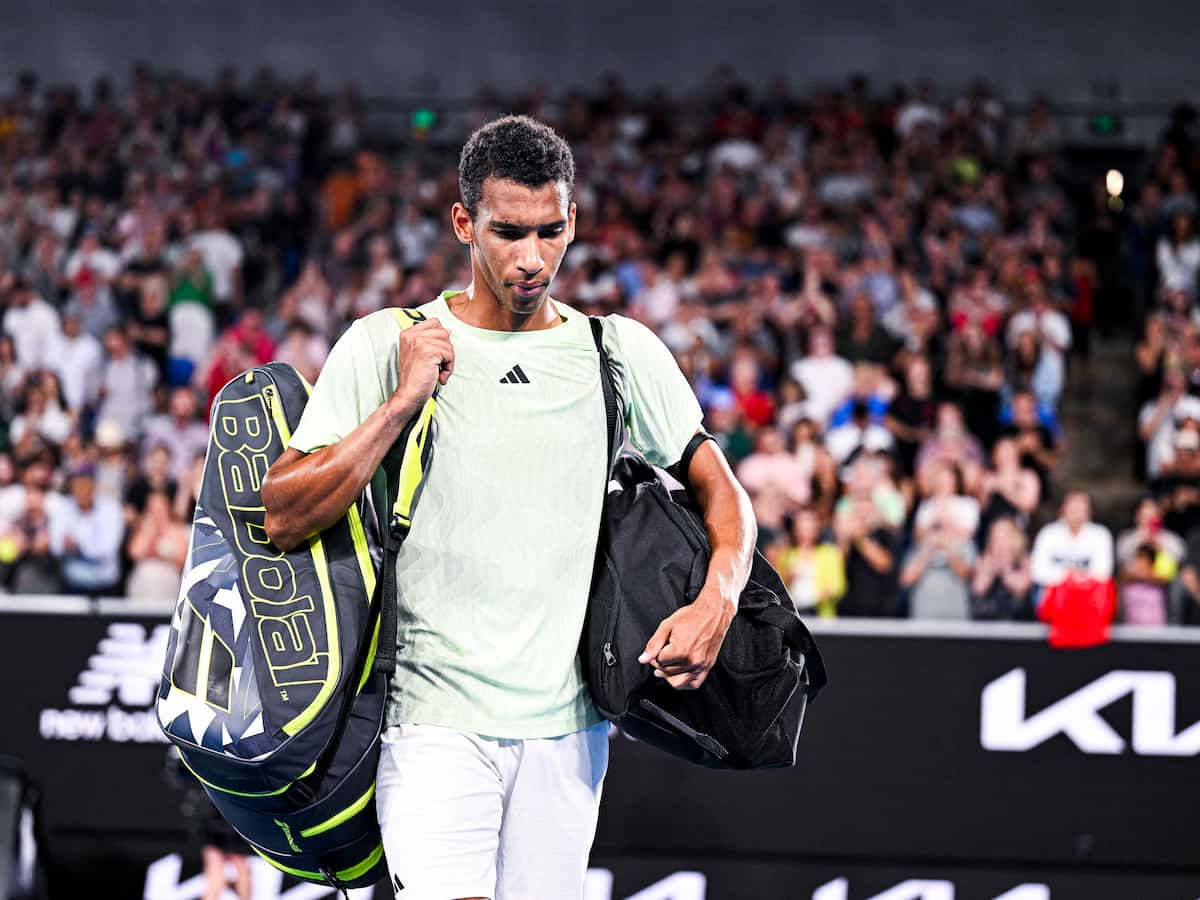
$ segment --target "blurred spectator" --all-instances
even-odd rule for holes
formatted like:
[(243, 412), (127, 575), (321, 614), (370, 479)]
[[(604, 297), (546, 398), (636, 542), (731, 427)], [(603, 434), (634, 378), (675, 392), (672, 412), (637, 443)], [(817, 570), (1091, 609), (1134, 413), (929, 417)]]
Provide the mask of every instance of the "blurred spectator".
[(174, 601), (179, 592), (181, 575), (189, 547), (189, 525), (172, 518), (171, 503), (166, 493), (152, 492), (147, 496), (140, 522), (129, 543), (128, 554), (134, 565), (127, 584), (126, 593), (130, 598)]
[(195, 394), (190, 388), (178, 387), (171, 391), (167, 413), (153, 417), (147, 422), (142, 445), (142, 456), (145, 463), (157, 447), (165, 447), (169, 454), (169, 473), (171, 478), (178, 480), (188, 471), (197, 455), (203, 455), (208, 448), (208, 426), (197, 418), (197, 404)]
[(1155, 398), (1147, 401), (1142, 405), (1138, 418), (1138, 435), (1146, 447), (1144, 472), (1152, 479), (1160, 475), (1164, 465), (1170, 465), (1174, 459), (1174, 442), (1176, 431), (1190, 423), (1200, 426), (1200, 398), (1186, 394), (1186, 379), (1181, 369), (1171, 366), (1163, 373), (1161, 393)]
[(1044, 418), (1032, 393), (1023, 390), (1013, 397), (1011, 407), (1011, 423), (1001, 430), (1001, 436), (1013, 439), (1020, 454), (1020, 462), (1023, 467), (1033, 470), (1037, 475), (1041, 488), (1041, 495), (1046, 498), (1050, 493), (1052, 472), (1057, 462), (1059, 450), (1058, 439), (1052, 426), (1054, 420), (1048, 416)]
[(888, 429), (895, 438), (899, 461), (903, 472), (911, 476), (915, 470), (916, 455), (920, 445), (933, 436), (933, 430), (936, 423), (937, 399), (934, 392), (931, 368), (927, 359), (921, 355), (911, 358), (906, 368), (904, 388), (888, 407), (885, 421)]
[(126, 438), (137, 440), (152, 409), (153, 391), (158, 379), (157, 371), (152, 362), (134, 351), (128, 336), (122, 328), (114, 327), (104, 335), (104, 344), (107, 357), (104, 365), (100, 403), (96, 421), (117, 423)]
[(1015, 523), (1023, 530), (1028, 529), (1041, 500), (1040, 484), (1035, 471), (1022, 465), (1016, 442), (1011, 438), (1004, 438), (996, 442), (992, 452), (992, 465), (982, 476), (979, 483), (980, 523), (978, 534), (980, 540), (989, 534), (993, 523), (1003, 518)]
[(1182, 537), (1164, 527), (1162, 508), (1154, 497), (1144, 497), (1137, 505), (1134, 527), (1121, 533), (1116, 542), (1116, 559), (1122, 570), (1134, 564), (1138, 548), (1148, 547), (1153, 551), (1152, 568), (1164, 582), (1170, 582), (1175, 576), (1186, 555), (1187, 547)]
[(1031, 618), (1030, 593), (1032, 586), (1031, 564), (1024, 534), (1012, 519), (1000, 518), (993, 521), (987, 533), (987, 542), (977, 564), (971, 581), (970, 604), (971, 618), (978, 620), (1014, 620)]
[(914, 533), (918, 543), (931, 534), (948, 534), (952, 536), (951, 544), (972, 538), (978, 527), (980, 516), (979, 502), (964, 491), (959, 471), (954, 464), (946, 462), (931, 463), (928, 479), (929, 491), (917, 508), (914, 520)]
[(100, 341), (83, 330), (80, 316), (75, 312), (69, 312), (63, 315), (62, 329), (51, 355), (52, 361), (50, 367), (58, 376), (68, 408), (75, 414), (94, 408), (99, 400), (103, 377), (104, 363), (104, 350)]
[(976, 555), (973, 543), (957, 526), (957, 521), (949, 515), (943, 514), (934, 517), (918, 538), (905, 560), (900, 575), (900, 585), (909, 590), (909, 610), (911, 618), (966, 620), (969, 614), (968, 586)]
[(952, 403), (944, 402), (938, 405), (935, 432), (920, 446), (916, 461), (916, 472), (918, 483), (925, 494), (931, 493), (930, 475), (938, 464), (947, 464), (957, 467), (964, 480), (972, 489), (984, 462), (983, 450), (978, 441), (967, 432), (960, 407)]
[(797, 609), (803, 615), (816, 614), (826, 618), (836, 615), (837, 605), (846, 591), (846, 574), (842, 552), (838, 544), (824, 537), (819, 511), (810, 507), (799, 510), (792, 518), (791, 539), (776, 545), (780, 549), (772, 555), (772, 561), (776, 564)]
[(221, 216), (216, 210), (209, 210), (205, 215), (202, 229), (192, 234), (187, 241), (188, 249), (198, 251), (206, 270), (211, 276), (212, 293), (211, 298), (220, 320), (229, 321), (242, 301), (242, 267), (244, 259), (244, 252), (241, 240), (226, 228)]
[(1081, 574), (1100, 581), (1113, 577), (1113, 547), (1111, 535), (1105, 527), (1091, 521), (1091, 502), (1087, 494), (1077, 491), (1067, 494), (1063, 502), (1059, 519), (1043, 527), (1038, 534), (1032, 551), (1032, 576), (1035, 583), (1043, 589), (1059, 584), (1071, 573)]
[(1164, 290), (1181, 292), (1193, 301), (1198, 300), (1197, 283), (1200, 272), (1200, 241), (1194, 233), (1192, 214), (1180, 211), (1171, 216), (1169, 233), (1163, 235), (1156, 245), (1156, 260), (1160, 279)]
[(756, 440), (756, 450), (742, 461), (736, 468), (737, 478), (751, 495), (767, 492), (775, 494), (783, 504), (785, 514), (791, 514), (809, 502), (812, 470), (804, 465), (800, 459), (788, 450), (784, 436), (775, 427), (765, 426), (758, 430)]
[(807, 397), (810, 411), (822, 425), (827, 423), (831, 414), (853, 391), (853, 368), (848, 361), (834, 353), (834, 344), (832, 334), (826, 328), (814, 328), (810, 334), (808, 355), (794, 363), (791, 373), (804, 389)]
[(837, 543), (845, 559), (847, 590), (838, 606), (839, 616), (870, 616), (879, 617), (896, 616), (899, 611), (899, 586), (896, 569), (899, 540), (895, 529), (885, 518), (878, 504), (871, 497), (860, 493), (843, 501), (835, 515), (834, 526)]
[(48, 493), (38, 485), (32, 483), (24, 490), (24, 509), (8, 527), (0, 525), (0, 576), (13, 593), (40, 594), (59, 592), (61, 585), (58, 564), (51, 552), (48, 509), (63, 498)]
[(125, 528), (120, 506), (111, 498), (95, 496), (95, 469), (89, 466), (75, 470), (70, 479), (70, 496), (63, 503), (49, 509), (49, 550), (59, 561), (63, 585), (68, 591), (92, 594), (110, 593), (117, 587), (120, 576), (120, 551)]
[(3, 330), (14, 341), (16, 361), (24, 369), (35, 369), (49, 365), (53, 360), (51, 355), (58, 337), (60, 328), (58, 313), (45, 300), (38, 296), (24, 279), (14, 278), (10, 274), (0, 276), (0, 286), (8, 295), (8, 304), (3, 317)]

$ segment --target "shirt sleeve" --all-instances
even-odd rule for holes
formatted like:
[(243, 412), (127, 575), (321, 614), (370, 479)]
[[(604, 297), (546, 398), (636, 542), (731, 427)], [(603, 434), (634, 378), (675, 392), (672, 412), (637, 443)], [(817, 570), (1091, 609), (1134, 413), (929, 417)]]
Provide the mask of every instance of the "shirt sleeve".
[(605, 344), (617, 371), (617, 379), (625, 405), (625, 416), (631, 444), (653, 464), (665, 467), (678, 462), (687, 444), (700, 427), (703, 415), (692, 388), (682, 373), (669, 349), (650, 329), (635, 320), (619, 315), (611, 315), (605, 319)]
[(385, 396), (370, 335), (361, 321), (355, 321), (336, 343), (322, 369), (289, 446), (305, 454), (341, 441), (384, 403)]

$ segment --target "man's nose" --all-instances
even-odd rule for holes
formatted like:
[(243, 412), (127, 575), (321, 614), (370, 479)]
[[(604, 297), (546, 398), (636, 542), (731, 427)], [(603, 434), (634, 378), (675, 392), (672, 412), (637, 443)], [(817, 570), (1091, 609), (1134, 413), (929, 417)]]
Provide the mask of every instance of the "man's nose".
[(544, 262), (541, 256), (539, 242), (535, 234), (531, 234), (520, 242), (520, 253), (517, 260), (517, 266), (527, 278), (534, 278), (544, 267)]

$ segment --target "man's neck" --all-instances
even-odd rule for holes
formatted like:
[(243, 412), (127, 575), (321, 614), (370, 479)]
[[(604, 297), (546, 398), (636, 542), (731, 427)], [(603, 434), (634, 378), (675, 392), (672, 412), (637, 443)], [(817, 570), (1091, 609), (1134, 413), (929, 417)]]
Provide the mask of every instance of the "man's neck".
[(526, 315), (514, 313), (501, 304), (482, 279), (476, 277), (464, 291), (448, 298), (447, 303), (454, 315), (467, 324), (481, 329), (499, 331), (528, 332), (548, 329), (561, 324), (561, 318), (550, 297), (546, 296), (533, 313)]

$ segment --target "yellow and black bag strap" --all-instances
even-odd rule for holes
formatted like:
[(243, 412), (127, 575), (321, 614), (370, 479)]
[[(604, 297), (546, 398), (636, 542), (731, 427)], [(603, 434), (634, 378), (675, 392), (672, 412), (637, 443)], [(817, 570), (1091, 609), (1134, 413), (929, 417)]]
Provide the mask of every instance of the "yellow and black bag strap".
[[(396, 562), (400, 547), (410, 532), (413, 517), (425, 480), (433, 450), (432, 429), (438, 394), (436, 387), (433, 394), (407, 425), (385, 458), (376, 477), (384, 486), (382, 507), (386, 521), (380, 523), (384, 550), (381, 575), (377, 582), (380, 593), (380, 618), (379, 641), (375, 659), (375, 670), (389, 674), (395, 671), (397, 609)], [(401, 331), (426, 319), (425, 315), (417, 310), (396, 308), (392, 310)]]

